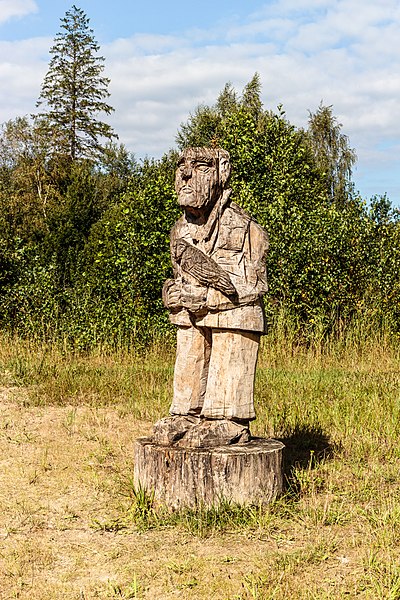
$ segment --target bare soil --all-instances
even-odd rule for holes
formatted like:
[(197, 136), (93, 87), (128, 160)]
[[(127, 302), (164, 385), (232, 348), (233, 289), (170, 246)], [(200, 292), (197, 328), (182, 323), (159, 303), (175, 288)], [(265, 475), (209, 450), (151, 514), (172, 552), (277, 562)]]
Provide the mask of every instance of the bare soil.
[(63, 407), (32, 407), (26, 404), (26, 390), (19, 388), (0, 388), (0, 599), (4, 600), (13, 598), (39, 600), (49, 599), (148, 598), (153, 600), (173, 598), (251, 598), (243, 583), (245, 576), (263, 566), (265, 552), (278, 545), (276, 541), (249, 538), (245, 536), (227, 535), (206, 539), (200, 539), (175, 528), (142, 532), (136, 531), (134, 526), (112, 532), (114, 520), (129, 509), (129, 499), (126, 495), (132, 472), (133, 439), (149, 432), (151, 424), (136, 421), (117, 408)]

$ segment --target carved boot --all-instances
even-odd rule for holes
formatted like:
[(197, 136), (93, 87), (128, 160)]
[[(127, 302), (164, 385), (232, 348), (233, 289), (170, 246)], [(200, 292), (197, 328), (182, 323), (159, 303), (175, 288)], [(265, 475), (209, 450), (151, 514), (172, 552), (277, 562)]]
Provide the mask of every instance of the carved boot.
[(238, 422), (226, 419), (209, 419), (203, 418), (198, 424), (194, 426), (175, 444), (180, 447), (200, 448), (205, 447), (213, 447), (231, 444), (241, 444), (249, 442), (251, 438), (249, 428), (248, 422)]
[(169, 445), (173, 444), (179, 440), (193, 427), (200, 422), (200, 418), (193, 415), (171, 415), (161, 419), (154, 424), (152, 438), (154, 443), (162, 445)]

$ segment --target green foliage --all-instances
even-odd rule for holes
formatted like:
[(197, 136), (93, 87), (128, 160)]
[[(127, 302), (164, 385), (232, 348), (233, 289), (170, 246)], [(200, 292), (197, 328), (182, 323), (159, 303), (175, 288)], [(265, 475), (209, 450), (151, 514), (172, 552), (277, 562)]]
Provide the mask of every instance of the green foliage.
[(310, 112), (309, 123), (307, 134), (309, 140), (319, 168), (323, 174), (327, 193), (329, 198), (334, 202), (341, 204), (345, 203), (349, 198), (352, 186), (351, 180), (352, 168), (356, 160), (356, 155), (354, 150), (349, 147), (348, 137), (341, 132), (341, 124), (338, 123), (332, 112), (332, 106), (323, 106), (322, 102), (315, 113)]
[(280, 105), (276, 113), (264, 109), (260, 96), (261, 88), (257, 73), (243, 91), (239, 98), (228, 83), (213, 107), (200, 106), (180, 130), (177, 139), (179, 146), (217, 144), (230, 152), (233, 168), (231, 183), (235, 201), (244, 206), (270, 234), (270, 249), (267, 261), (270, 292), (267, 305), (267, 313), (272, 321), (282, 308), (293, 315), (298, 322), (303, 335), (324, 335), (359, 311), (391, 321), (394, 330), (400, 329), (398, 308), (399, 298), (396, 270), (400, 268), (398, 253), (393, 247), (399, 229), (395, 215), (386, 199), (373, 200), (371, 210), (353, 191), (350, 173), (356, 157), (330, 108), (320, 105), (315, 114), (310, 114), (309, 130), (299, 130), (289, 123)]
[(179, 213), (174, 195), (173, 180), (175, 157), (171, 154), (159, 162), (147, 160), (142, 167), (140, 177), (133, 178), (121, 202), (105, 214), (92, 230), (85, 252), (86, 269), (83, 274), (87, 285), (96, 299), (103, 307), (108, 318), (124, 324), (123, 328), (140, 339), (150, 339), (156, 331), (159, 335), (165, 334), (169, 329), (167, 318), (161, 302), (161, 288), (164, 281), (170, 275), (169, 232)]
[(371, 204), (368, 215), (368, 235), (364, 241), (365, 252), (367, 256), (364, 267), (367, 272), (366, 292), (363, 301), (363, 306), (367, 305), (370, 313), (390, 326), (392, 331), (398, 332), (400, 328), (400, 281), (398, 275), (400, 271), (400, 211), (393, 208), (386, 196), (372, 198)]
[[(0, 321), (4, 327), (25, 335), (67, 339), (80, 347), (86, 347), (101, 338), (99, 331), (105, 331), (103, 323), (96, 323), (96, 314), (87, 310), (97, 300), (88, 293), (86, 283), (81, 281), (85, 266), (85, 249), (91, 229), (108, 210), (118, 202), (130, 179), (138, 169), (133, 157), (121, 146), (108, 146), (101, 162), (82, 160), (73, 162), (60, 155), (53, 155), (49, 150), (45, 134), (36, 121), (32, 124), (26, 119), (17, 119), (3, 125), (0, 140)], [(118, 333), (118, 330), (107, 330), (110, 338)], [(88, 322), (89, 314), (94, 320)]]
[[(107, 143), (95, 161), (99, 141), (89, 134), (81, 147), (78, 133), (75, 161), (72, 149), (67, 157), (48, 135), (49, 114), (41, 119), (17, 119), (4, 124), (0, 135), (0, 326), (25, 335), (63, 340), (74, 347), (86, 349), (98, 344), (146, 344), (158, 336), (169, 336), (172, 330), (161, 301), (161, 287), (170, 273), (169, 232), (180, 213), (174, 193), (175, 152), (168, 153), (160, 160), (146, 160), (140, 166), (121, 144)], [(177, 140), (180, 147), (206, 145), (223, 147), (231, 154), (233, 196), (269, 233), (267, 318), (272, 325), (284, 315), (302, 338), (321, 340), (344, 327), (357, 315), (396, 333), (400, 330), (400, 218), (386, 197), (372, 198), (370, 206), (354, 193), (350, 175), (355, 156), (330, 107), (319, 106), (305, 131), (290, 124), (281, 106), (274, 112), (263, 108), (260, 80), (257, 73), (239, 95), (228, 83), (213, 106), (199, 106), (179, 130)], [(91, 65), (101, 69), (91, 52), (95, 47), (83, 12), (73, 7), (63, 22), (67, 33), (59, 34), (57, 49), (71, 41), (66, 27), (84, 28)], [(90, 158), (82, 158), (85, 144), (91, 145)], [(51, 131), (56, 135), (58, 126), (53, 122)]]
[(36, 240), (47, 231), (47, 215), (52, 206), (58, 202), (57, 170), (49, 155), (50, 147), (48, 139), (39, 122), (33, 124), (25, 117), (8, 121), (2, 125), (0, 136), (0, 214), (3, 236), (11, 238), (17, 237), (27, 240)]
[(54, 139), (55, 148), (57, 152), (65, 154), (74, 160), (80, 157), (94, 158), (103, 152), (102, 139), (112, 140), (116, 135), (110, 126), (95, 117), (101, 112), (110, 114), (114, 109), (104, 101), (109, 96), (108, 89), (109, 79), (102, 75), (104, 58), (97, 55), (99, 47), (89, 26), (89, 20), (83, 10), (73, 6), (61, 20), (61, 30), (56, 36), (50, 52), (52, 56), (42, 87), (38, 103), (38, 107), (44, 103), (47, 109), (39, 115)]

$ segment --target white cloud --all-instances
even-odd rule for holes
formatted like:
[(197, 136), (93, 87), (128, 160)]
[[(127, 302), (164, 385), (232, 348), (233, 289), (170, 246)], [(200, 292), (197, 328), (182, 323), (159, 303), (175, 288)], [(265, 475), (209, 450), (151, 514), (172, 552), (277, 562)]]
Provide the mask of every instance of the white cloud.
[[(180, 36), (137, 35), (127, 39), (119, 39), (101, 48), (106, 60), (107, 75), (111, 78), (111, 103), (116, 109), (110, 120), (123, 141), (138, 155), (159, 156), (173, 145), (178, 126), (199, 103), (213, 103), (226, 82), (230, 80), (239, 91), (250, 80), (256, 70), (260, 73), (266, 107), (274, 109), (281, 102), (290, 120), (299, 127), (306, 124), (309, 110), (315, 111), (321, 100), (330, 105), (359, 156), (359, 175), (384, 166), (392, 165), (393, 179), (387, 189), (396, 189), (400, 204), (400, 164), (394, 149), (400, 137), (400, 10), (397, 0), (326, 0), (277, 0), (247, 18), (243, 24), (214, 30), (190, 32)], [(47, 68), (49, 39), (37, 39), (0, 45), (0, 55), (9, 58), (0, 63), (0, 121), (22, 114), (33, 112), (40, 85)], [(389, 139), (396, 142), (389, 150), (385, 144)], [(375, 189), (379, 193), (386, 189)]]
[(44, 59), (47, 55), (49, 40), (45, 37), (16, 42), (0, 42), (0, 55), (8, 58), (0, 62), (0, 123), (16, 117), (35, 112), (35, 103), (39, 95), (41, 82), (47, 68), (47, 64)]
[(33, 0), (0, 0), (0, 23), (3, 23), (14, 17), (22, 17), (32, 13), (37, 12), (38, 8), (36, 2)]
[[(240, 90), (257, 70), (263, 84), (263, 96), (267, 107), (274, 108), (282, 102), (290, 120), (300, 126), (307, 124), (308, 110), (315, 111), (320, 101), (333, 105), (333, 110), (359, 156), (358, 173), (360, 177), (376, 168), (392, 166), (392, 177), (397, 178), (397, 183), (388, 180), (387, 189), (397, 189), (397, 201), (400, 202), (400, 182), (396, 174), (400, 169), (396, 153), (383, 147), (381, 143), (389, 139), (400, 139), (400, 15), (397, 0), (382, 0), (378, 5), (372, 0), (365, 0), (361, 6), (358, 0), (282, 0), (269, 5), (243, 23), (225, 31), (214, 32), (214, 43), (209, 42), (207, 46), (192, 47), (188, 38), (171, 43), (169, 51), (146, 56), (139, 61), (132, 55), (130, 62), (109, 61), (109, 69), (113, 82), (121, 90), (115, 96), (120, 104), (115, 120), (116, 126), (133, 146), (157, 155), (171, 145), (178, 125), (200, 103), (214, 102), (225, 82), (230, 81)], [(125, 107), (129, 103), (129, 127), (124, 127)], [(153, 116), (143, 126), (142, 111)], [(386, 189), (375, 189), (375, 193), (383, 193)], [(130, 79), (129, 90), (124, 82)], [(366, 195), (373, 193), (368, 188)]]

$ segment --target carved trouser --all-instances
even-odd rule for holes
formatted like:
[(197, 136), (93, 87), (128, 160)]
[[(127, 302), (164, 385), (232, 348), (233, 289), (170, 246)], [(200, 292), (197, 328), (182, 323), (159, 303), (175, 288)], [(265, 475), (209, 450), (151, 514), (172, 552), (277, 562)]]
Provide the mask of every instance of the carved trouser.
[(260, 333), (235, 330), (230, 330), (191, 326), (193, 327), (178, 327), (176, 359), (174, 377), (174, 396), (170, 410), (170, 414), (199, 414), (208, 418), (221, 418), (251, 420), (255, 418), (254, 405), (254, 380), (260, 337)]

